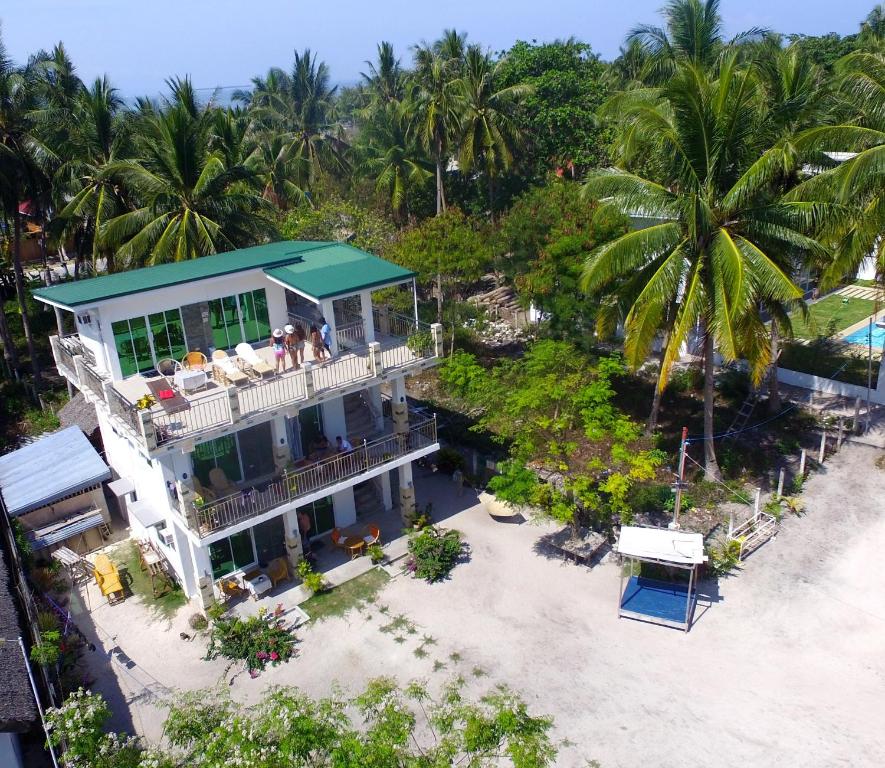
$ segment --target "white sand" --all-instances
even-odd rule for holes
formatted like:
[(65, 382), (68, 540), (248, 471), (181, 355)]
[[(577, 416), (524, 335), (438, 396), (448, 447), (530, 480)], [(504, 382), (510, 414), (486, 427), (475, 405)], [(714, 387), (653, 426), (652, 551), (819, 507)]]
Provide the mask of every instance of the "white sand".
[[(296, 684), (317, 697), (326, 694), (333, 679), (354, 690), (372, 676), (393, 675), (404, 681), (420, 676), (435, 685), (459, 673), (475, 695), (502, 681), (521, 692), (535, 712), (554, 716), (556, 738), (572, 742), (561, 749), (558, 766), (584, 766), (592, 758), (604, 766), (880, 766), (885, 764), (885, 737), (881, 723), (885, 694), (885, 576), (880, 555), (885, 549), (885, 473), (872, 464), (881, 451), (849, 445), (806, 484), (807, 515), (785, 520), (780, 534), (750, 558), (742, 572), (715, 585), (704, 584), (694, 629), (689, 633), (616, 618), (618, 568), (610, 563), (590, 570), (535, 554), (533, 544), (546, 529), (535, 525), (510, 525), (491, 520), (478, 505), (459, 513), (445, 523), (464, 531), (473, 551), (470, 562), (456, 568), (449, 581), (434, 586), (399, 576), (383, 591), (378, 603), (409, 618), (417, 631), (401, 644), (378, 628), (390, 619), (374, 609), (317, 624), (301, 632), (298, 658), (253, 680), (241, 674), (233, 687), (236, 696), (252, 702), (268, 684)], [(133, 599), (118, 607), (102, 606), (93, 613), (106, 646), (108, 633), (138, 665), (127, 673), (98, 652), (93, 659), (102, 676), (97, 687), (107, 692), (119, 711), (127, 699), (134, 727), (155, 740), (161, 733), (162, 713), (152, 705), (149, 692), (162, 692), (162, 686), (193, 688), (217, 684), (225, 665), (200, 661), (203, 642), (183, 643), (178, 636), (190, 612), (185, 608), (172, 623), (145, 623), (145, 613)], [(422, 488), (437, 510), (465, 500), (451, 498), (451, 485), (432, 480)], [(435, 639), (423, 659), (414, 655), (423, 634)]]

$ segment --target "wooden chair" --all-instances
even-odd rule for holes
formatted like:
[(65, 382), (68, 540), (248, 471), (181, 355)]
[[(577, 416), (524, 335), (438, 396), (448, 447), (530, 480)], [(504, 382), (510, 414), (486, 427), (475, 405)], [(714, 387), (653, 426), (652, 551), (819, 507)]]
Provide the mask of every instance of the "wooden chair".
[(368, 533), (362, 537), (368, 547), (381, 542), (380, 541), (380, 528), (375, 524), (368, 524), (367, 529)]
[(331, 540), (334, 546), (338, 547), (342, 549), (346, 549), (344, 542), (344, 538), (347, 538), (342, 536), (341, 530), (337, 527), (334, 527), (331, 533)]
[(231, 599), (243, 596), (245, 594), (245, 590), (234, 580), (226, 577), (219, 582), (220, 591), (225, 598)]
[(202, 370), (207, 365), (208, 361), (206, 355), (200, 351), (189, 351), (184, 357), (181, 362), (181, 365), (185, 368), (191, 370)]
[(196, 476), (193, 477), (194, 492), (202, 498), (205, 503), (216, 499), (214, 492), (210, 488), (206, 488)]
[(215, 467), (209, 471), (209, 482), (213, 492), (217, 498), (231, 495), (239, 492), (238, 487), (233, 483), (227, 477), (223, 469), (219, 467)]
[(285, 557), (277, 557), (269, 562), (266, 574), (271, 581), (273, 588), (279, 583), (289, 579), (289, 575), (287, 563)]

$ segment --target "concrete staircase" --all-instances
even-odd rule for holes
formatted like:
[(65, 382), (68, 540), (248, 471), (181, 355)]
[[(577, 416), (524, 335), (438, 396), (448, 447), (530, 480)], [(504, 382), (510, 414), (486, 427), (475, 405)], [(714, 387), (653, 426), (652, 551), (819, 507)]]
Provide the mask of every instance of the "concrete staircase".
[(384, 513), (383, 502), (373, 479), (357, 484), (353, 489), (354, 495), (355, 506), (357, 517), (360, 521), (370, 522)]
[(350, 393), (343, 398), (344, 402), (345, 420), (348, 438), (355, 447), (364, 440), (370, 440), (378, 434), (375, 423), (375, 419), (369, 407), (360, 393)]

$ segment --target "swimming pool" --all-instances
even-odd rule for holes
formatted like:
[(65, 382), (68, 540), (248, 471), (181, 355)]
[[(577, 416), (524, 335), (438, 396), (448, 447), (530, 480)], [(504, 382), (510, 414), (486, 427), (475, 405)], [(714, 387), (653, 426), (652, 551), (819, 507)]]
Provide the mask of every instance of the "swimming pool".
[[(867, 347), (870, 342), (870, 328), (867, 326), (859, 329), (848, 335), (842, 338), (844, 342), (861, 346)], [(885, 328), (880, 328), (873, 324), (872, 331), (872, 345), (874, 349), (881, 350), (885, 344)]]

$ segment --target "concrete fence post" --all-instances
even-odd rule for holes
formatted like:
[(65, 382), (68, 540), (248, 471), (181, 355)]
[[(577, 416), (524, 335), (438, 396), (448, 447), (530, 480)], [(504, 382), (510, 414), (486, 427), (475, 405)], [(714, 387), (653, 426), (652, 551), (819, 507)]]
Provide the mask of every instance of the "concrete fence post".
[(785, 471), (782, 467), (779, 473), (777, 489), (777, 496), (778, 498), (782, 497), (785, 478)]
[(807, 453), (805, 449), (801, 449), (800, 460), (799, 475), (804, 478), (805, 472)]
[(821, 437), (821, 441), (819, 451), (818, 459), (818, 463), (822, 464), (824, 462), (826, 449), (826, 430), (823, 430)]
[(839, 417), (837, 424), (837, 450), (841, 449), (841, 447), (843, 440), (843, 436), (844, 422), (842, 417)]
[(760, 513), (761, 509), (761, 495), (762, 491), (761, 488), (757, 488), (756, 491), (754, 503), (754, 517), (758, 517)]
[(140, 432), (145, 446), (149, 452), (155, 450), (158, 446), (156, 429), (153, 423), (152, 415), (148, 409), (136, 410), (136, 413)]
[(231, 424), (235, 424), (241, 417), (240, 407), (237, 388), (235, 386), (227, 387), (226, 393), (228, 398), (228, 402), (230, 415), (230, 420)]
[(862, 399), (859, 395), (855, 401), (853, 428), (854, 433), (858, 435), (861, 433), (860, 412)]
[(316, 393), (314, 379), (313, 364), (309, 361), (303, 362), (305, 386), (306, 397), (309, 401)]
[(443, 346), (443, 326), (439, 323), (433, 323), (431, 326), (431, 333), (433, 341), (434, 355), (436, 357), (442, 357), (444, 353)]

